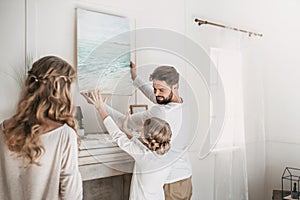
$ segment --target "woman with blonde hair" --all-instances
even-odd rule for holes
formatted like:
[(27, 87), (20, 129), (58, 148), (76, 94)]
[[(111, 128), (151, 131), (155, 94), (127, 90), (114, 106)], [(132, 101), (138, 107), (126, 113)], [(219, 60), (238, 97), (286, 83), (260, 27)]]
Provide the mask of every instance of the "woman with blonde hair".
[(76, 132), (77, 130), (73, 112), (73, 103), (71, 93), (71, 84), (76, 77), (76, 72), (71, 65), (59, 57), (53, 56), (45, 56), (34, 63), (25, 81), (25, 86), (18, 104), (16, 113), (10, 118), (1, 123), (0, 136), (0, 199), (4, 200), (14, 199), (12, 200), (27, 199), (34, 200), (49, 199), (53, 200), (58, 199), (82, 199), (82, 181), (78, 166), (78, 158), (79, 138)]
[(111, 136), (113, 141), (117, 142), (118, 146), (134, 158), (135, 162), (130, 191), (130, 200), (165, 200), (163, 186), (166, 179), (169, 174), (170, 166), (168, 166), (167, 152), (170, 150), (170, 142), (172, 134), (169, 124), (165, 121), (156, 117), (152, 117), (144, 121), (141, 137), (134, 137), (127, 131), (127, 122), (128, 118), (123, 122), (122, 132), (118, 127), (111, 117), (107, 113), (104, 107), (104, 103), (101, 97), (100, 90), (84, 93), (81, 94), (87, 99), (87, 101), (95, 106), (101, 117), (108, 132)]

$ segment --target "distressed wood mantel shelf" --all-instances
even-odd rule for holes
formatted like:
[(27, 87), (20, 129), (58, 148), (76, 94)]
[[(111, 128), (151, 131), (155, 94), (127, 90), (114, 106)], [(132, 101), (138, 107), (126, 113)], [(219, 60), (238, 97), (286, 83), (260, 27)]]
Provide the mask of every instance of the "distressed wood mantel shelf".
[(115, 176), (132, 173), (134, 162), (133, 158), (125, 152), (118, 147), (116, 143), (112, 142), (111, 137), (106, 133), (90, 133), (85, 136), (85, 138), (81, 141), (81, 145), (79, 155), (79, 169), (81, 173), (83, 181), (85, 181)]

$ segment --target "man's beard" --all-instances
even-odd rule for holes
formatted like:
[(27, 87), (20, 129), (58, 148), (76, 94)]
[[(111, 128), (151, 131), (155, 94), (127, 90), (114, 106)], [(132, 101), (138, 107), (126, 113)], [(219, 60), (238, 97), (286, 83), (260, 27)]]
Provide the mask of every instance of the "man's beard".
[[(170, 95), (166, 98), (162, 96), (156, 96), (156, 100), (158, 104), (169, 104), (167, 103), (171, 102), (171, 100), (173, 96), (173, 92), (171, 91)], [(159, 100), (158, 97), (161, 97), (162, 99), (163, 100)]]

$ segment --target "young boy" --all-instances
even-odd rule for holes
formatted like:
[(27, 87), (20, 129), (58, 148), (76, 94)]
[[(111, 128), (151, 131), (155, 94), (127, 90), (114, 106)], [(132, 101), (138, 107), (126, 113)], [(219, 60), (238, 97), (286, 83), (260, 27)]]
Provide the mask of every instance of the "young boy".
[(134, 171), (131, 183), (130, 196), (130, 200), (137, 200), (135, 199), (144, 200), (165, 200), (163, 186), (168, 175), (169, 175), (170, 167), (166, 166), (166, 153), (170, 148), (170, 142), (172, 134), (169, 124), (164, 120), (154, 117), (145, 120), (142, 132), (141, 138), (132, 137), (126, 128), (127, 124), (127, 120), (124, 121), (123, 126), (123, 133), (118, 127), (111, 117), (107, 113), (104, 107), (104, 103), (101, 97), (100, 90), (98, 90), (91, 92), (82, 94), (86, 99), (96, 107), (108, 131), (112, 138), (119, 146), (122, 149), (132, 156), (135, 161)]

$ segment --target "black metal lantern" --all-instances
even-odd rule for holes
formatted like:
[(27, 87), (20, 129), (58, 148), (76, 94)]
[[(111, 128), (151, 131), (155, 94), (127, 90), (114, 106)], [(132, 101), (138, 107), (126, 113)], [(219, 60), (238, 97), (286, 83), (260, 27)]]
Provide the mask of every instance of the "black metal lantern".
[[(299, 191), (300, 173), (300, 169), (291, 167), (286, 167), (283, 173), (282, 178), (282, 199), (299, 199)], [(287, 196), (285, 192), (284, 193), (284, 188), (286, 184), (288, 184), (290, 189)]]

